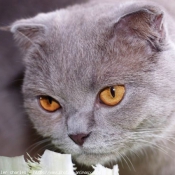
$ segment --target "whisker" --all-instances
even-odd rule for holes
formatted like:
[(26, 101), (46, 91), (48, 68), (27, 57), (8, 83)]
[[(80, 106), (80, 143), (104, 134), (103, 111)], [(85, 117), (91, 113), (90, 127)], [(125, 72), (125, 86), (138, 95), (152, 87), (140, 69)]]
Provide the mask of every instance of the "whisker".
[[(175, 142), (172, 141), (172, 140), (165, 138), (167, 137), (155, 135), (155, 137), (158, 137), (164, 139), (169, 142), (175, 144)], [(163, 148), (163, 147), (173, 152), (175, 152), (175, 150), (174, 150), (170, 148), (166, 146), (168, 145), (163, 145), (163, 143), (161, 147)]]
[(29, 147), (28, 148), (27, 150), (30, 152), (31, 152), (35, 149), (43, 144), (44, 144), (50, 141), (50, 138), (48, 138), (37, 142), (33, 144)]
[[(160, 135), (156, 135), (155, 133), (151, 133), (150, 131), (149, 135), (144, 136), (147, 138), (161, 138), (171, 143), (175, 144), (175, 140), (174, 142), (175, 138), (173, 136), (169, 135), (164, 136)], [(140, 134), (144, 134), (144, 132), (142, 133), (143, 132), (139, 133)], [(139, 135), (138, 134), (137, 132), (136, 135)], [(135, 137), (137, 138), (138, 136)], [(134, 136), (133, 135), (133, 137), (134, 137)]]
[(136, 171), (131, 161), (126, 154), (125, 156), (131, 165), (134, 171), (136, 172)]
[(122, 156), (122, 154), (118, 152), (118, 153), (124, 161), (128, 167), (129, 169), (130, 171), (131, 169), (127, 161), (124, 156), (123, 154)]
[(145, 143), (151, 146), (152, 147), (157, 149), (166, 155), (172, 158), (165, 149), (164, 149), (160, 146), (157, 145), (157, 144), (150, 142), (147, 141), (142, 139), (138, 139), (137, 141), (139, 141), (143, 143)]
[[(133, 150), (131, 148), (131, 151), (129, 147), (130, 154), (134, 154), (136, 157), (140, 159), (139, 154)], [(127, 145), (127, 147), (128, 147), (128, 146)]]
[(16, 79), (12, 81), (10, 81), (11, 84), (19, 82), (23, 82), (23, 78), (20, 78)]
[(52, 149), (53, 146), (52, 143), (47, 143), (49, 144), (45, 145), (38, 150), (38, 152), (48, 149)]

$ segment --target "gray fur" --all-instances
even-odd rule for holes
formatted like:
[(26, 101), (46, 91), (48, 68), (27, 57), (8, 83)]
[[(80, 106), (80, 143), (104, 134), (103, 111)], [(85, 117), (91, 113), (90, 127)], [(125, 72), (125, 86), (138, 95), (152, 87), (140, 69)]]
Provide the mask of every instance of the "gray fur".
[[(34, 18), (21, 20), (14, 23), (10, 28), (24, 53), (24, 60), (26, 67), (25, 77), (23, 87), (23, 91), (26, 109), (38, 132), (45, 137), (50, 137), (54, 145), (62, 150), (66, 153), (71, 153), (74, 159), (78, 162), (87, 165), (100, 163), (105, 164), (123, 163), (124, 168), (120, 167), (120, 173), (130, 175), (135, 174), (140, 174), (145, 166), (145, 174), (160, 175), (173, 175), (175, 162), (173, 158), (175, 154), (174, 136), (175, 114), (175, 50), (173, 30), (175, 25), (174, 20), (165, 9), (158, 5), (145, 2), (136, 2), (120, 3), (116, 1), (97, 2), (93, 1), (86, 4), (73, 6), (65, 9), (45, 14), (40, 14)], [(124, 98), (120, 104), (113, 107), (109, 107), (99, 102), (99, 92), (106, 87), (120, 84), (126, 86), (126, 93)], [(40, 95), (48, 95), (60, 102), (62, 108), (54, 113), (49, 113), (42, 110), (38, 103), (37, 98)], [(69, 134), (86, 133), (92, 132), (86, 140), (82, 147), (75, 144), (68, 136)]]

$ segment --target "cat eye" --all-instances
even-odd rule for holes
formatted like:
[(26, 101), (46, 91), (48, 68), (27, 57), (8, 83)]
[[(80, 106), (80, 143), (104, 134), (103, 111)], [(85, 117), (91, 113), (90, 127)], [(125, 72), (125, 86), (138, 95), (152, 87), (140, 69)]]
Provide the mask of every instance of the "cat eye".
[(40, 96), (39, 99), (40, 106), (45, 110), (49, 112), (54, 112), (62, 107), (60, 105), (55, 99), (51, 98), (53, 97), (47, 96)]
[(100, 92), (100, 96), (99, 96), (102, 103), (103, 103), (109, 106), (114, 106), (120, 103), (124, 96), (125, 92), (125, 87), (122, 85), (118, 85), (114, 86), (108, 87), (103, 90)]

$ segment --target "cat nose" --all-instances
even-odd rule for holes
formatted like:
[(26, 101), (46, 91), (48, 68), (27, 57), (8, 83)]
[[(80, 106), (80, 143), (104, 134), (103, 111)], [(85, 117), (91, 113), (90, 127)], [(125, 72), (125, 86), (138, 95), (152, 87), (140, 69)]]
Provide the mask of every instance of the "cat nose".
[(77, 145), (82, 146), (87, 138), (89, 137), (90, 133), (86, 134), (82, 133), (74, 135), (72, 135), (70, 134), (69, 136)]

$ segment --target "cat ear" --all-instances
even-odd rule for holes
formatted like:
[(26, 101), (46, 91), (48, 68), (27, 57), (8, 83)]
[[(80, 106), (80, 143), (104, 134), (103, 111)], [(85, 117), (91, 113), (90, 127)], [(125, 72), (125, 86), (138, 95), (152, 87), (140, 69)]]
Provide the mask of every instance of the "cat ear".
[(166, 34), (164, 26), (164, 14), (162, 10), (156, 7), (152, 6), (145, 6), (140, 9), (124, 16), (116, 23), (116, 26), (115, 26), (119, 33), (120, 34), (125, 36), (128, 35), (138, 37), (148, 41), (151, 46), (155, 49), (157, 50), (161, 50), (161, 47), (164, 42)]
[(46, 32), (46, 26), (42, 24), (34, 23), (29, 20), (19, 20), (11, 25), (10, 30), (14, 35), (14, 37), (21, 49), (25, 51), (26, 50), (37, 43), (39, 43), (44, 36)]

